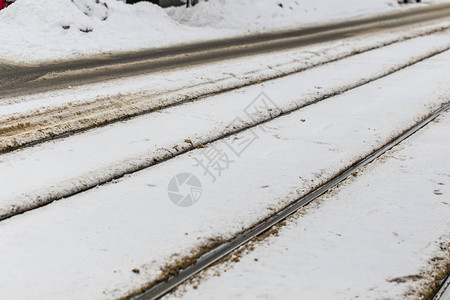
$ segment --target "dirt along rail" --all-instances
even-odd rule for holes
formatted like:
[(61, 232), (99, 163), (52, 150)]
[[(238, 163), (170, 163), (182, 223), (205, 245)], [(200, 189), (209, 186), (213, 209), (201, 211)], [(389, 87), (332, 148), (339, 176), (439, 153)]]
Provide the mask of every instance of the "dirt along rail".
[[(236, 249), (245, 244), (254, 238), (262, 234), (294, 213), (299, 209), (307, 205), (340, 183), (363, 167), (369, 164), (397, 145), (408, 138), (435, 119), (444, 112), (450, 109), (450, 103), (447, 103), (424, 119), (413, 126), (380, 148), (374, 151), (351, 166), (335, 177), (270, 217), (232, 239), (211, 249), (200, 256), (192, 259), (193, 263), (185, 268), (176, 270), (174, 275), (170, 275), (163, 281), (151, 285), (148, 290), (138, 295), (134, 296), (133, 300), (150, 300), (157, 299), (169, 292), (173, 289), (193, 276), (226, 256)], [(169, 272), (167, 274), (174, 274)]]

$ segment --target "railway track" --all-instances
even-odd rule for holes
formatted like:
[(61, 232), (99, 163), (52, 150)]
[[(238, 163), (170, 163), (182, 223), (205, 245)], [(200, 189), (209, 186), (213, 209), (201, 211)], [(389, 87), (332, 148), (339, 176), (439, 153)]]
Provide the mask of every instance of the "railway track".
[[(69, 112), (54, 110), (36, 114), (23, 123), (19, 118), (0, 122), (0, 155), (29, 147), (52, 140), (60, 139), (96, 128), (126, 120), (190, 102), (198, 101), (206, 95), (211, 95), (210, 91), (180, 100), (176, 94), (173, 101), (156, 107), (147, 99), (138, 104), (138, 99), (132, 99), (124, 105), (124, 101), (112, 101), (99, 104), (89, 103)], [(450, 109), (450, 103), (447, 103), (427, 117), (370, 154), (346, 169), (340, 174), (262, 222), (197, 258), (195, 263), (182, 270), (175, 276), (168, 277), (163, 281), (153, 285), (143, 293), (134, 295), (135, 299), (157, 299), (191, 277), (257, 236), (263, 233), (335, 186), (356, 171), (370, 163), (412, 135), (444, 112)], [(179, 156), (206, 144), (212, 143), (263, 124), (302, 109), (308, 106), (352, 90), (390, 75), (447, 51), (450, 47), (443, 47), (385, 72), (354, 83), (330, 94), (324, 94), (309, 102), (294, 108), (285, 108), (261, 120), (228, 130), (222, 135), (188, 144), (183, 148), (137, 166), (129, 166), (119, 173), (102, 179), (89, 185), (82, 185), (77, 190), (64, 193), (32, 206), (26, 207), (0, 217), (2, 221), (20, 214), (46, 205), (52, 202), (84, 192), (122, 177), (137, 172)], [(42, 90), (33, 87), (36, 78), (44, 74), (27, 69), (14, 74), (25, 80), (22, 87), (18, 86), (18, 90), (6, 88), (12, 94), (19, 95), (21, 87), (37, 92), (69, 83), (80, 75), (62, 75), (63, 79), (59, 83), (42, 86)], [(104, 64), (134, 64), (136, 57), (124, 55), (106, 61), (94, 59), (89, 65), (77, 64), (71, 66), (51, 66), (55, 69), (61, 68), (59, 72), (68, 72), (89, 67), (103, 68)], [(337, 35), (360, 34), (373, 30), (380, 30), (391, 27), (395, 20), (383, 16), (385, 22), (375, 29), (365, 28), (372, 23), (359, 24), (355, 21), (351, 25), (364, 27), (356, 30), (351, 33), (343, 31)], [(418, 17), (422, 22), (436, 17), (443, 18), (441, 14), (445, 9), (427, 11), (426, 18), (418, 11), (414, 11), (402, 25), (415, 24)], [(300, 72), (312, 68), (344, 59), (356, 53), (352, 53), (308, 68), (300, 68), (290, 73), (274, 74), (263, 79), (268, 80)], [(216, 94), (255, 84), (254, 80), (218, 90), (211, 93)], [(46, 125), (44, 120), (53, 118), (58, 119), (58, 125), (64, 124), (61, 131)], [(26, 137), (31, 131), (41, 131), (42, 135), (39, 139)], [(397, 43), (397, 40), (374, 47), (365, 49), (361, 53)], [(105, 80), (103, 71), (93, 72), (95, 80)], [(160, 59), (161, 53), (152, 52), (144, 59)], [(294, 32), (288, 32), (281, 39), (296, 39)], [(123, 114), (117, 113), (113, 119), (105, 113), (112, 110), (119, 112), (123, 110)], [(268, 46), (265, 51), (279, 50), (281, 43), (276, 46)], [(121, 76), (136, 74), (125, 70), (117, 72)], [(19, 143), (12, 142), (18, 137), (16, 129), (22, 129)], [(271, 38), (266, 34), (265, 40), (261, 37), (257, 43), (264, 43)], [(295, 42), (296, 47), (301, 46), (304, 41), (300, 39)], [(153, 71), (159, 70), (157, 66), (145, 65)], [(443, 29), (433, 29), (428, 33), (433, 33)], [(317, 32), (304, 31), (303, 34), (312, 34)], [(329, 31), (330, 27), (322, 27), (325, 32)], [(173, 67), (184, 67), (176, 62)], [(400, 41), (411, 39), (420, 35), (406, 38)], [(133, 72), (142, 72), (138, 67)], [(180, 53), (187, 49), (179, 48)], [(289, 48), (290, 42), (283, 46)], [(72, 127), (71, 122), (79, 126)], [(225, 55), (221, 58), (233, 57)], [(244, 50), (241, 54), (248, 55)], [(238, 39), (230, 44), (237, 43)], [(32, 81), (26, 81), (33, 77)]]
[[(201, 57), (205, 59), (205, 52), (213, 51), (214, 61), (228, 58), (289, 49), (312, 44), (325, 32), (326, 38), (320, 41), (330, 41), (343, 38), (339, 32), (343, 30), (345, 37), (363, 34), (370, 28), (369, 32), (376, 32), (384, 30), (448, 17), (450, 9), (449, 4), (437, 7), (433, 6), (424, 9), (420, 9), (383, 16), (285, 32), (265, 34), (251, 37), (249, 42), (241, 38), (184, 46), (178, 48), (115, 56), (107, 59), (100, 59), (39, 67), (33, 67), (0, 73), (0, 83), (3, 79), (0, 97), (10, 97), (9, 80), (14, 89), (21, 89), (27, 93), (42, 92), (35, 89), (46, 86), (52, 89), (61, 88), (56, 82), (63, 80), (65, 86), (76, 83), (81, 84), (85, 80), (96, 83), (96, 71), (91, 70), (81, 71), (89, 67), (97, 68), (111, 66), (133, 63), (129, 68), (137, 68), (140, 60), (151, 61), (143, 63), (161, 63), (165, 69), (180, 67), (167, 62), (158, 61), (163, 57), (172, 61), (172, 56), (182, 53), (199, 51)], [(180, 89), (154, 94), (106, 97), (85, 102), (47, 108), (33, 112), (3, 116), (0, 120), (0, 154), (45, 142), (125, 120), (200, 99), (208, 95), (217, 94), (251, 85), (256, 83), (286, 76), (329, 63), (335, 62), (356, 54), (366, 52), (410, 39), (431, 34), (447, 29), (447, 26), (431, 29), (398, 39), (391, 39), (378, 44), (342, 54), (338, 57), (308, 66), (301, 65), (290, 69), (275, 70), (267, 74), (256, 74), (247, 78), (219, 84), (207, 82), (193, 87), (188, 86)], [(10, 78), (25, 78), (30, 77), (46, 77), (21, 84), (16, 82)], [(126, 76), (119, 70), (112, 69), (102, 70), (114, 77)], [(231, 56), (215, 53), (218, 49), (227, 52), (230, 47), (234, 49)], [(303, 44), (291, 43), (292, 39), (301, 39)], [(76, 76), (72, 82), (67, 81), (66, 76)], [(158, 71), (147, 66), (146, 72)], [(191, 64), (183, 55), (183, 63)], [(107, 80), (102, 74), (97, 80)], [(208, 58), (202, 62), (208, 62)], [(48, 74), (54, 74), (48, 78)], [(75, 75), (70, 73), (75, 71)]]
[[(121, 168), (120, 171), (111, 173), (89, 183), (81, 183), (76, 188), (67, 190), (66, 192), (58, 192), (50, 197), (35, 196), (40, 199), (31, 205), (17, 206), (11, 212), (0, 215), (0, 221), (13, 217), (17, 215), (46, 205), (59, 200), (81, 193), (85, 192), (98, 186), (103, 185), (123, 177), (159, 164), (179, 156), (195, 149), (200, 146), (210, 144), (233, 135), (266, 123), (286, 115), (302, 109), (308, 106), (347, 92), (393, 74), (399, 71), (442, 53), (448, 51), (450, 47), (446, 47), (443, 49), (437, 49), (423, 56), (416, 58), (409, 62), (390, 69), (382, 74), (377, 74), (376, 76), (370, 77), (333, 91), (331, 94), (326, 93), (318, 96), (304, 104), (288, 108), (281, 107), (280, 110), (265, 116), (259, 120), (228, 128), (219, 135), (200, 139), (194, 143), (186, 143), (181, 147), (177, 148), (177, 151), (169, 151), (165, 152), (161, 155), (155, 156), (150, 160), (146, 158), (140, 164), (134, 164)], [(62, 138), (85, 130), (80, 131), (67, 133), (60, 136), (39, 141), (38, 143), (58, 138)], [(36, 145), (36, 142), (26, 145), (27, 148)]]
[(329, 181), (309, 193), (260, 223), (248, 229), (234, 238), (210, 250), (197, 258), (196, 262), (181, 270), (175, 275), (171, 276), (165, 280), (154, 285), (144, 292), (140, 294), (133, 296), (132, 300), (151, 300), (160, 298), (171, 291), (179, 285), (226, 256), (251, 240), (269, 230), (275, 225), (281, 222), (301, 208), (307, 205), (336, 186), (357, 171), (375, 160), (394, 147), (398, 145), (435, 119), (444, 112), (450, 110), (450, 103), (447, 103), (424, 119), (393, 139), (391, 141), (360, 160)]
[[(3, 153), (34, 145), (51, 140), (66, 137), (73, 134), (108, 125), (172, 107), (199, 100), (204, 97), (233, 90), (278, 78), (284, 77), (316, 67), (342, 60), (351, 56), (367, 52), (401, 42), (439, 32), (448, 29), (448, 26), (442, 26), (399, 38), (390, 39), (361, 49), (344, 52), (336, 58), (325, 60), (306, 67), (302, 64), (284, 69), (274, 70), (265, 74), (258, 73), (228, 82), (206, 82), (190, 87), (189, 86), (163, 93), (124, 96), (122, 95), (97, 99), (80, 103), (53, 107), (24, 114), (16, 114), (4, 116), (0, 119), (0, 153)], [(442, 50), (433, 52), (437, 53)]]

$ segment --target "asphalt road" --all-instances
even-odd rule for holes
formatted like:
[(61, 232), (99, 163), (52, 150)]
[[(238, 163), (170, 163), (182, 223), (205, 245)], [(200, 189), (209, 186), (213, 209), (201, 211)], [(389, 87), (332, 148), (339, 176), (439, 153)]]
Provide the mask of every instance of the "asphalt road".
[(112, 55), (104, 55), (82, 60), (75, 60), (59, 63), (36, 66), (0, 66), (0, 98), (24, 95), (84, 84), (125, 77), (178, 68), (184, 68), (194, 65), (221, 60), (289, 49), (371, 33), (375, 34), (391, 29), (441, 20), (450, 19), (450, 4), (442, 4), (372, 17), (286, 31), (273, 33), (267, 33), (199, 43), (181, 45), (176, 47), (156, 49), (131, 53)]

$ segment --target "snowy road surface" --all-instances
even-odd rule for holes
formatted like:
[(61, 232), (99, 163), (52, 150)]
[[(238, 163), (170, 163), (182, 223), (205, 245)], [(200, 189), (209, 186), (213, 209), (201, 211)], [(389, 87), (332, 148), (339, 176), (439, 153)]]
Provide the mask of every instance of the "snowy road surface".
[[(399, 86), (390, 93), (395, 93), (412, 85), (422, 87), (419, 94), (416, 89), (409, 92), (414, 95), (418, 105), (416, 118), (427, 113), (443, 102), (449, 94), (446, 88), (449, 78), (445, 71), (448, 66), (444, 64), (434, 69), (437, 79), (431, 77), (421, 78), (423, 70), (435, 65), (435, 61), (446, 61), (441, 56), (420, 62), (422, 58), (436, 53), (450, 47), (449, 31), (441, 33), (410, 40), (368, 52), (282, 78), (197, 101), (108, 126), (53, 142), (46, 143), (3, 155), (0, 164), (0, 180), (5, 186), (0, 197), (0, 218), (74, 193), (148, 166), (164, 158), (174, 156), (183, 149), (191, 149), (192, 145), (187, 140), (197, 144), (204, 144), (221, 136), (227, 132), (231, 132), (270, 118), (267, 113), (251, 118), (241, 112), (263, 91), (273, 100), (276, 110), (270, 114), (290, 111), (327, 96), (340, 93), (359, 85), (364, 81), (376, 79), (381, 75), (386, 74), (418, 61), (417, 65), (393, 74), (382, 81), (389, 86), (394, 82)], [(227, 126), (238, 116), (243, 119), (233, 124), (234, 128)], [(422, 112), (421, 106), (425, 103), (432, 106)], [(408, 104), (412, 108), (413, 100)], [(363, 88), (361, 95), (365, 93)]]
[[(381, 79), (238, 134), (149, 168), (47, 206), (0, 222), (0, 238), (6, 242), (0, 246), (0, 251), (5, 254), (0, 260), (3, 271), (0, 275), (1, 297), (37, 297), (58, 298), (69, 293), (72, 298), (102, 298), (121, 297), (140, 290), (148, 284), (164, 275), (164, 269), (174, 263), (181, 264), (210, 245), (229, 238), (265, 218), (325, 181), (404, 130), (449, 99), (448, 74), (450, 55), (449, 50)], [(168, 199), (167, 186), (172, 177), (183, 172), (193, 173), (200, 179), (203, 189), (201, 199), (195, 206), (188, 208), (177, 207)], [(236, 141), (244, 141), (257, 137), (239, 158), (227, 152), (233, 163), (221, 174), (214, 173), (216, 181), (199, 167), (195, 167), (197, 161), (203, 158), (205, 151), (218, 149), (224, 151)], [(435, 77), (420, 77), (431, 68)], [(27, 289), (19, 289), (16, 284), (31, 286)], [(220, 96), (226, 102), (226, 94)], [(35, 284), (38, 277), (41, 284)], [(56, 144), (64, 141), (50, 142)]]
[[(369, 33), (373, 34), (387, 32), (394, 29), (404, 31), (417, 24), (436, 23), (439, 19), (443, 20), (448, 19), (450, 12), (450, 4), (446, 3), (439, 6), (432, 5), (424, 8), (403, 11), (395, 14), (371, 17), (312, 27), (280, 32), (275, 32), (230, 39), (210, 41), (198, 44), (189, 44), (167, 49), (157, 49), (113, 55), (104, 54), (83, 60), (49, 64), (46, 60), (38, 69), (35, 65), (27, 66), (17, 66), (17, 70), (12, 70), (0, 73), (0, 82), (3, 88), (0, 92), (1, 97), (26, 95), (32, 91), (36, 93), (77, 85), (95, 82), (101, 82), (105, 80), (177, 68), (190, 67), (208, 62), (283, 50), (360, 36)], [(0, 60), (3, 54), (7, 56), (7, 52), (0, 52)]]
[[(416, 26), (407, 31), (397, 30), (377, 35), (368, 35), (351, 38), (340, 41), (304, 47), (282, 52), (235, 59), (179, 70), (175, 70), (87, 85), (49, 92), (13, 98), (2, 99), (0, 114), (0, 124), (3, 133), (0, 137), (0, 151), (5, 150), (36, 142), (42, 139), (50, 138), (115, 122), (124, 118), (145, 114), (174, 105), (178, 105), (188, 101), (194, 101), (209, 95), (293, 74), (309, 68), (348, 57), (357, 53), (361, 53), (422, 36), (426, 37), (422, 43), (415, 42), (405, 50), (409, 53), (416, 51), (426, 56), (435, 51), (443, 50), (446, 46), (449, 22), (441, 23), (425, 26)], [(426, 44), (427, 52), (422, 51), (422, 44)], [(360, 82), (366, 79), (360, 78)]]
[(352, 19), (389, 12), (394, 13), (424, 8), (441, 3), (448, 6), (449, 0), (424, 0), (422, 4), (412, 5), (399, 5), (396, 0), (373, 0), (369, 1), (351, 0), (330, 1), (326, 0), (305, 1), (285, 0), (280, 5), (275, 1), (264, 1), (256, 0), (238, 1), (232, 0), (208, 1), (200, 0), (199, 5), (189, 9), (183, 8), (163, 9), (149, 2), (142, 2), (135, 5), (126, 5), (120, 1), (112, 0), (21, 0), (0, 12), (0, 25), (3, 33), (0, 37), (0, 60), (29, 63), (39, 63), (51, 60), (82, 58), (88, 56), (140, 50), (229, 37), (244, 36), (255, 33), (278, 31), (333, 21)]
[[(0, 135), (0, 299), (112, 299), (137, 295), (195, 262), (200, 256), (263, 221), (318, 188), (450, 103), (450, 39), (448, 5), (432, 6), (428, 0), (396, 21), (387, 15), (340, 23), (344, 27), (330, 31), (330, 24), (281, 34), (276, 41), (267, 41), (267, 30), (264, 43), (252, 37), (252, 42), (240, 48), (233, 44), (229, 57), (211, 43), (210, 60), (193, 53), (193, 60), (159, 57), (134, 63), (132, 56), (123, 55), (119, 66), (105, 66), (95, 59), (91, 78), (76, 65), (69, 71), (63, 63), (55, 73), (54, 66), (25, 68), (9, 65), (1, 72)], [(448, 110), (432, 123), (300, 212), (240, 249), (222, 263), (207, 269), (167, 297), (208, 298), (295, 298), (299, 296), (315, 298), (415, 298), (436, 291), (438, 282), (449, 270), (449, 136), (450, 116)], [(64, 25), (67, 37), (79, 36), (79, 44), (86, 36), (79, 29), (92, 29), (92, 36), (121, 13), (153, 11), (182, 32), (185, 24), (202, 24), (197, 14), (208, 7), (212, 15), (232, 6), (230, 0), (203, 2), (188, 13), (182, 8), (163, 11), (147, 3), (130, 7), (112, 2), (111, 7), (99, 1), (87, 19), (79, 14), (83, 1), (60, 0), (47, 14), (55, 14), (59, 5), (73, 5), (64, 13), (76, 19), (71, 23), (49, 24), (48, 29)], [(214, 32), (229, 36), (248, 30), (254, 34), (257, 15), (249, 15), (242, 28), (206, 29), (202, 40)], [(21, 0), (0, 14), (0, 23), (21, 21), (20, 6), (36, 7), (32, 0)], [(271, 30), (302, 24), (293, 21), (300, 13), (285, 2), (282, 15), (273, 20), (290, 19)], [(373, 2), (367, 6), (381, 10), (403, 10), (391, 0)], [(65, 57), (53, 44), (55, 58), (80, 56), (77, 50)], [(25, 61), (37, 58), (28, 55), (32, 45), (21, 53)], [(267, 13), (267, 3), (255, 8), (257, 14)], [(97, 52), (93, 45), (86, 45), (85, 55)], [(277, 295), (269, 294), (275, 285), (282, 288)], [(251, 283), (269, 281), (257, 290)], [(363, 14), (356, 6), (350, 16)], [(55, 1), (42, 1), (42, 9)], [(311, 29), (315, 34), (296, 36)], [(220, 22), (231, 25), (229, 16)], [(76, 87), (71, 84), (86, 76)]]

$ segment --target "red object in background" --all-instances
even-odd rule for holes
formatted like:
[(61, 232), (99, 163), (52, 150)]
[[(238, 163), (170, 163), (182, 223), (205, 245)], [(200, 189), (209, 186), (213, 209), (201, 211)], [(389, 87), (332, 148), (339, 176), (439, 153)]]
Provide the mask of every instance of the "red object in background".
[(0, 0), (0, 10), (7, 7), (7, 5), (6, 0)]

